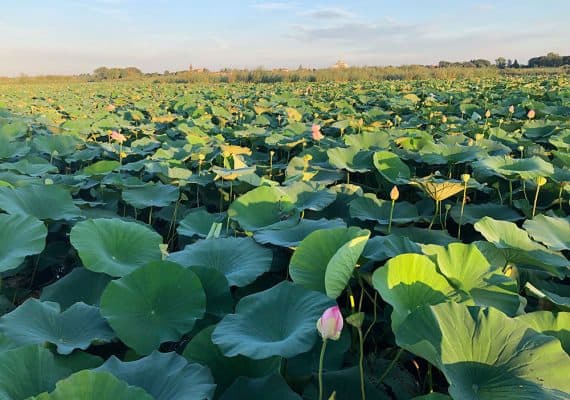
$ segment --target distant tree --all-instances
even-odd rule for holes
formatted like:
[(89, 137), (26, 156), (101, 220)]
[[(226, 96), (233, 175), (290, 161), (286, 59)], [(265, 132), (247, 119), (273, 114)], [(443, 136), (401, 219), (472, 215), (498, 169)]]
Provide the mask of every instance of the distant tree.
[(513, 62), (512, 67), (513, 68), (517, 69), (521, 67), (520, 66), (519, 63), (517, 59), (516, 58)]
[(478, 68), (488, 67), (491, 66), (491, 62), (489, 60), (483, 59), (475, 59), (470, 61)]
[(448, 61), (439, 61), (438, 66), (441, 68), (445, 68), (451, 66), (451, 63)]
[(496, 66), (501, 69), (504, 69), (506, 66), (506, 59), (504, 57), (500, 57), (495, 60), (495, 62)]
[(507, 64), (507, 68), (512, 68), (513, 63), (511, 59), (508, 59)]

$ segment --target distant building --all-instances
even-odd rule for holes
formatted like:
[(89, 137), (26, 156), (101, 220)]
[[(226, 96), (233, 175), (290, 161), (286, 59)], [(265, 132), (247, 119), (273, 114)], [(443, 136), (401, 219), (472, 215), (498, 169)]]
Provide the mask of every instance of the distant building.
[(345, 69), (349, 67), (349, 66), (345, 61), (341, 59), (342, 60), (337, 61), (332, 67), (334, 69)]

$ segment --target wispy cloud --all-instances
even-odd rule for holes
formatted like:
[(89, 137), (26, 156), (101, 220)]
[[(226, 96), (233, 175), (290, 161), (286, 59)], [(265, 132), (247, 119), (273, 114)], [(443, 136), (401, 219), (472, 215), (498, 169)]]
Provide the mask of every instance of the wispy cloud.
[(306, 11), (300, 13), (301, 16), (319, 19), (327, 19), (325, 20), (334, 19), (346, 19), (355, 17), (354, 13), (342, 8), (334, 7), (333, 8), (327, 7), (322, 8), (318, 8)]
[(293, 8), (293, 4), (288, 2), (264, 2), (262, 3), (256, 3), (251, 5), (251, 7), (259, 10), (268, 11), (274, 11), (289, 10)]
[(487, 3), (479, 3), (481, 4), (474, 5), (471, 9), (477, 12), (483, 13), (490, 12), (495, 10), (495, 6), (491, 4)]

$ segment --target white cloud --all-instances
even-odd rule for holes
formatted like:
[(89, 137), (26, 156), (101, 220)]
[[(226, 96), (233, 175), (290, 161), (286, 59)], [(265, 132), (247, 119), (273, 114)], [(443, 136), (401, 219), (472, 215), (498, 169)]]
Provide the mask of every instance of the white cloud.
[(268, 11), (275, 11), (288, 10), (293, 8), (293, 4), (286, 2), (263, 2), (265, 3), (260, 3), (252, 4), (251, 7), (259, 10)]
[(302, 12), (298, 14), (304, 17), (308, 17), (318, 19), (347, 19), (355, 17), (354, 13), (345, 9), (336, 7), (325, 7), (321, 8), (318, 8)]

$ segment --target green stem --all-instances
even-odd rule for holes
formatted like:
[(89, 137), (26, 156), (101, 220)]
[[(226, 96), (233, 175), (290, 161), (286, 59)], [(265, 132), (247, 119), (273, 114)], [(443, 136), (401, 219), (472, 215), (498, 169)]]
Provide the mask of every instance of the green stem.
[(522, 188), (524, 197), (528, 202), (528, 198), (526, 190), (526, 183), (524, 179), (520, 180), (522, 181)]
[(561, 184), (560, 187), (558, 195), (559, 209), (561, 212), (563, 207), (562, 202), (562, 195), (564, 187), (564, 184)]
[(435, 200), (435, 209), (434, 214), (431, 221), (429, 227), (428, 225), (428, 230), (432, 230), (431, 229), (434, 223), (438, 213), (439, 205), (439, 201), (437, 200)]
[(323, 339), (320, 356), (319, 363), (318, 377), (319, 391), (319, 395), (318, 399), (321, 400), (323, 399), (323, 388), (322, 375), (324, 359), (325, 352), (327, 343), (327, 339)]
[(153, 207), (151, 206), (150, 208), (148, 220), (148, 225), (152, 225), (152, 217)]
[(509, 206), (512, 206), (513, 202), (513, 193), (512, 180), (509, 180)]
[(540, 189), (540, 185), (537, 185), (537, 186), (534, 199), (532, 213), (532, 217), (534, 218), (536, 210), (538, 198), (539, 193)]
[(458, 240), (460, 240), (461, 236), (462, 221), (463, 221), (464, 208), (466, 201), (466, 195), (467, 187), (467, 183), (465, 183), (464, 186), (462, 203), (461, 204), (460, 217), (458, 231)]
[(389, 219), (388, 234), (392, 233), (391, 232), (392, 221), (393, 217), (393, 213), (395, 205), (395, 200), (393, 200), (392, 199), (390, 212)]
[(358, 328), (359, 342), (359, 350), (360, 354), (359, 359), (360, 379), (361, 391), (361, 399), (364, 400), (366, 399), (365, 387), (364, 378), (364, 372), (363, 361), (364, 357), (363, 352), (364, 354), (363, 344), (364, 342), (361, 328)]
[(392, 369), (394, 367), (402, 353), (403, 353), (403, 349), (401, 348), (400, 348), (397, 353), (393, 360), (391, 362), (388, 367), (381, 376), (378, 381), (378, 385), (383, 382), (383, 381), (387, 376)]

